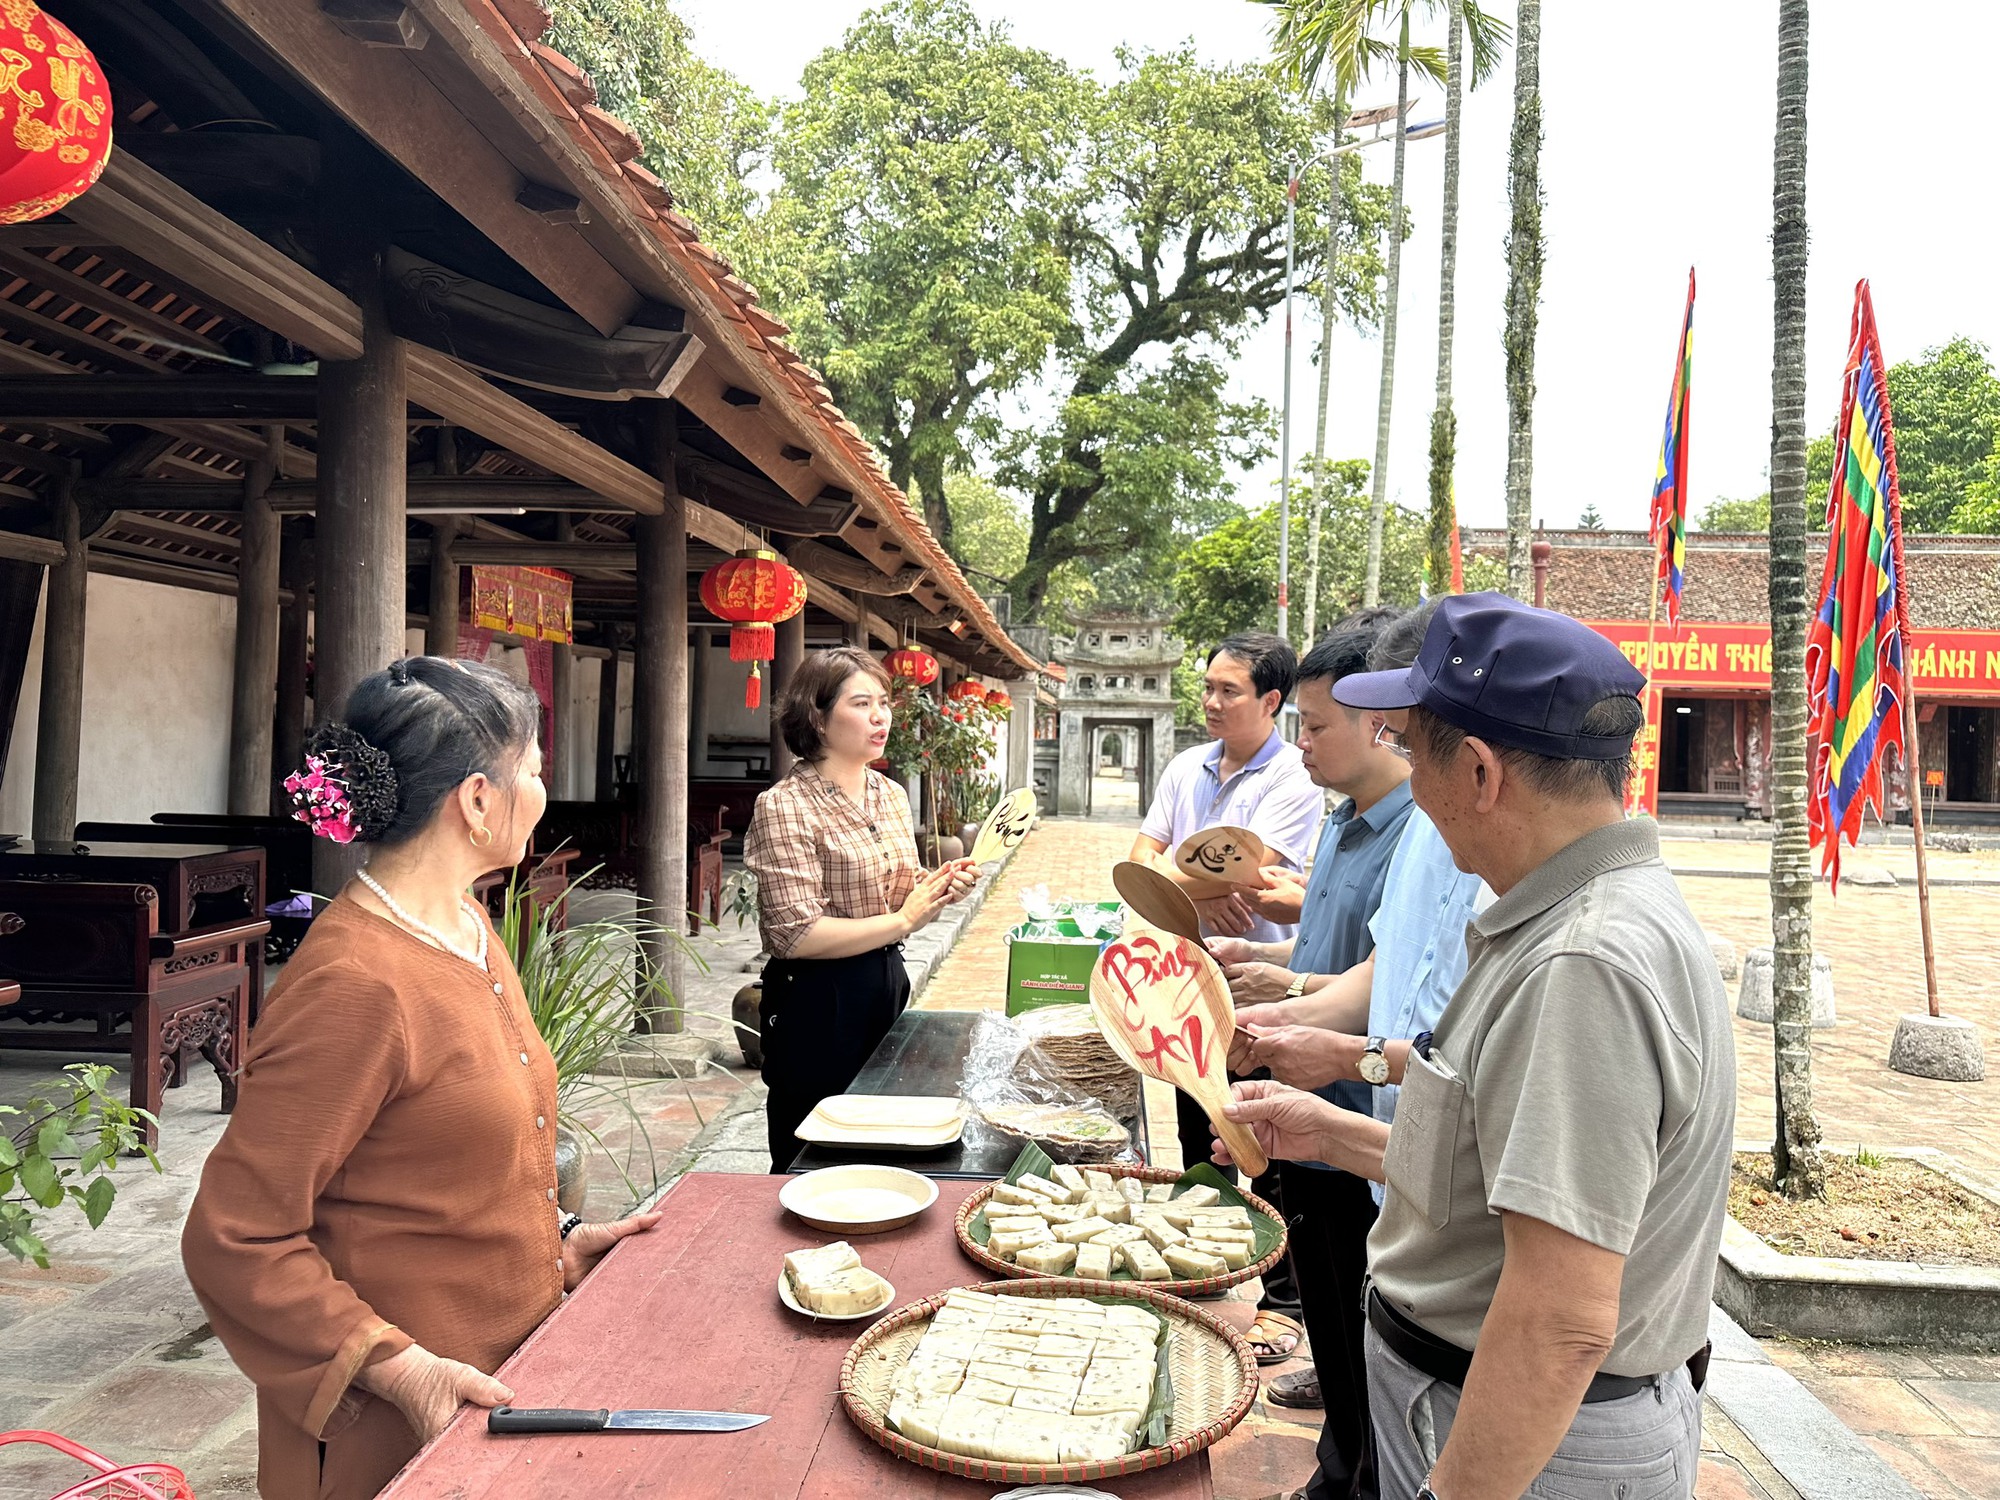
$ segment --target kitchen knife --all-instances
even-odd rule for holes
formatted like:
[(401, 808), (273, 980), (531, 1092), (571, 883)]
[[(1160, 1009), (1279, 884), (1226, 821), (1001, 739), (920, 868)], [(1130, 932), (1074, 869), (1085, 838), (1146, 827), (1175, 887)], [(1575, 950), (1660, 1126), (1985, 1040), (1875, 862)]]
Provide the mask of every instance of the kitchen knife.
[(488, 1411), (488, 1433), (519, 1434), (580, 1433), (621, 1430), (696, 1433), (701, 1432), (734, 1432), (768, 1422), (769, 1415), (686, 1410), (528, 1409), (502, 1405)]

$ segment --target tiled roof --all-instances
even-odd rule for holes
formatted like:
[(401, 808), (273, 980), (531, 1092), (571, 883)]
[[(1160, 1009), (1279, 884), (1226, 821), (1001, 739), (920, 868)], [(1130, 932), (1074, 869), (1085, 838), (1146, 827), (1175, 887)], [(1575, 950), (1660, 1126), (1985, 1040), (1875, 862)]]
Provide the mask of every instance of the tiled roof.
[(461, 0), (487, 34), (504, 43), (511, 40), (517, 66), (553, 117), (567, 126), (572, 139), (598, 161), (601, 174), (620, 188), (636, 219), (650, 223), (655, 236), (681, 270), (710, 313), (731, 323), (737, 336), (783, 390), (790, 392), (801, 415), (867, 475), (874, 500), (898, 533), (914, 541), (924, 556), (915, 559), (942, 580), (948, 593), (984, 637), (1026, 670), (1042, 666), (1013, 641), (901, 490), (892, 483), (878, 455), (835, 404), (822, 378), (781, 340), (787, 326), (759, 308), (756, 289), (736, 276), (729, 260), (700, 240), (695, 224), (674, 209), (670, 191), (635, 159), (637, 136), (626, 123), (596, 107), (589, 77), (567, 57), (540, 43), (552, 20), (548, 9), (534, 0)]
[[(1647, 535), (1640, 531), (1561, 531), (1540, 534), (1552, 547), (1545, 604), (1579, 618), (1643, 620), (1648, 617), (1654, 553)], [(2000, 536), (1911, 536), (1905, 546), (1912, 624), (1926, 629), (2000, 629)], [(1692, 533), (1688, 538), (1681, 617), (1699, 623), (1768, 621), (1768, 545), (1762, 534)], [(1504, 558), (1505, 533), (1497, 530), (1469, 530), (1465, 550), (1478, 555)], [(1825, 539), (1809, 539), (1809, 583), (1817, 590)]]

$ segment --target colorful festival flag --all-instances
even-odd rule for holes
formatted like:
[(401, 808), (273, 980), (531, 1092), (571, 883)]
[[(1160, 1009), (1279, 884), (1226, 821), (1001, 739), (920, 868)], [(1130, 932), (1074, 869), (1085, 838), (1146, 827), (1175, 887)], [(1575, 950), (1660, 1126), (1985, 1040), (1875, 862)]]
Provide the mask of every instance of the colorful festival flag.
[(1649, 533), (1658, 553), (1656, 581), (1664, 581), (1669, 628), (1678, 627), (1685, 554), (1691, 372), (1691, 329), (1695, 292), (1695, 272), (1691, 266), (1685, 311), (1650, 514)]
[(1807, 639), (1806, 654), (1810, 742), (1813, 748), (1808, 814), (1811, 841), (1822, 848), (1822, 870), (1837, 889), (1840, 838), (1856, 843), (1865, 807), (1882, 808), (1881, 756), (1891, 744), (1903, 758), (1904, 638), (1908, 604), (1904, 596), (1898, 491), (1890, 403), (1868, 282), (1858, 282), (1836, 439), (1836, 460), (1827, 513), (1829, 538), (1820, 605)]

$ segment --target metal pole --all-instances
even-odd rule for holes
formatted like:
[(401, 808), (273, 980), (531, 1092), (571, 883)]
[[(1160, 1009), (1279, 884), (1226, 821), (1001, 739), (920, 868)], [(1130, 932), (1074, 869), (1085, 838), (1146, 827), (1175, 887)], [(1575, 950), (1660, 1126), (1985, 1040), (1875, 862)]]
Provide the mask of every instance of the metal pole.
[(1281, 432), (1280, 521), (1277, 603), (1277, 635), (1289, 641), (1289, 598), (1290, 449), (1293, 328), (1292, 298), (1294, 278), (1295, 213), (1300, 169), (1295, 159), (1286, 190), (1286, 224), (1284, 360)]

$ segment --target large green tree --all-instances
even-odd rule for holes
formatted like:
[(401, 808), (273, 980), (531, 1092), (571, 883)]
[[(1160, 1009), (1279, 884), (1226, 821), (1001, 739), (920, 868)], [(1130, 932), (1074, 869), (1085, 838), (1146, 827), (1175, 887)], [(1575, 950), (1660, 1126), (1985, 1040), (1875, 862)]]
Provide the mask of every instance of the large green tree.
[[(1053, 415), (1018, 435), (1000, 471), (1030, 501), (1030, 551), (1013, 585), (1017, 619), (1037, 618), (1055, 570), (1079, 558), (1155, 557), (1164, 564), (1232, 489), (1231, 471), (1268, 451), (1269, 413), (1228, 395), (1230, 363), (1245, 336), (1284, 297), (1286, 164), (1310, 156), (1333, 122), (1328, 102), (1294, 100), (1265, 68), (1207, 66), (1187, 48), (1165, 54), (1122, 54), (1119, 78), (1091, 89), (1075, 194), (1060, 233), (1075, 277), (1075, 321), (1059, 348)], [(1339, 304), (1354, 318), (1374, 316), (1375, 236), (1386, 209), (1381, 189), (1361, 188), (1347, 202), (1357, 246), (1332, 267)], [(1302, 189), (1301, 216), (1323, 213), (1325, 185)], [(1318, 246), (1296, 247), (1303, 278), (1322, 273)]]
[(801, 99), (781, 110), (773, 156), (779, 186), (749, 245), (744, 261), (848, 415), (880, 448), (897, 485), (922, 492), (928, 524), (949, 545), (952, 525), (947, 478), (999, 435), (997, 400), (1034, 374), (1071, 327), (1069, 260), (1057, 240), (1088, 90), (1059, 60), (1014, 42), (1003, 24), (983, 22), (964, 0), (897, 0), (867, 14), (805, 70)]
[(689, 28), (666, 0), (549, 0), (553, 17), (548, 43), (583, 68), (593, 79), (600, 105), (635, 128), (644, 144), (643, 162), (668, 186), (679, 206), (716, 242), (739, 254), (756, 203), (751, 181), (767, 140), (770, 111), (746, 86), (692, 52)]

